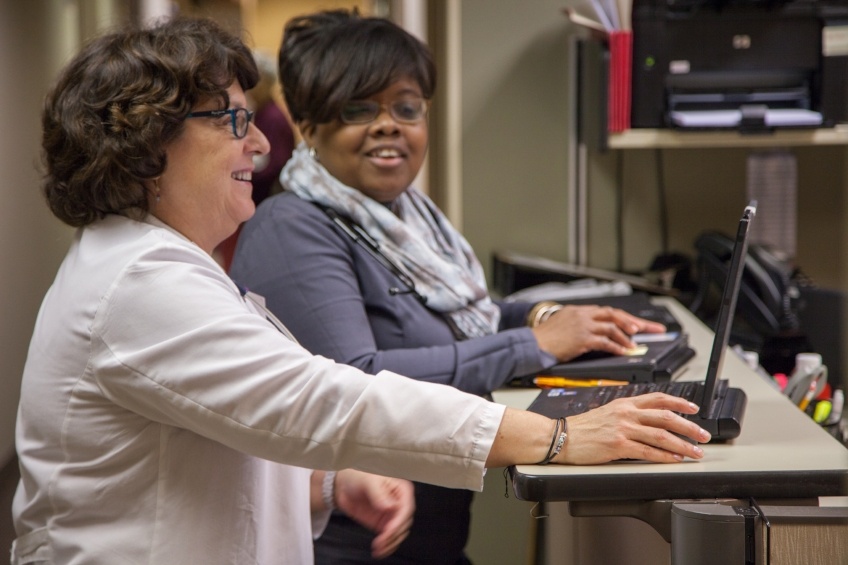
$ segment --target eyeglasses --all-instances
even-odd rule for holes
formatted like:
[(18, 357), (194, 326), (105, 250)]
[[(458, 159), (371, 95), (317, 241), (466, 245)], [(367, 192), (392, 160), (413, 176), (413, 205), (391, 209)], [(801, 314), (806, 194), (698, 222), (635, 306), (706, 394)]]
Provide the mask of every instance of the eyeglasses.
[[(353, 125), (369, 123), (376, 119), (386, 105), (370, 100), (350, 101), (341, 108), (340, 115), (340, 120), (344, 123)], [(418, 122), (426, 116), (428, 108), (428, 101), (422, 98), (410, 98), (391, 102), (388, 106), (389, 113), (396, 122), (409, 124)]]
[(188, 114), (185, 118), (193, 118), (204, 117), (219, 118), (229, 114), (231, 121), (233, 134), (236, 139), (242, 139), (247, 135), (249, 123), (253, 120), (255, 112), (250, 111), (245, 108), (229, 108), (229, 109), (194, 112)]

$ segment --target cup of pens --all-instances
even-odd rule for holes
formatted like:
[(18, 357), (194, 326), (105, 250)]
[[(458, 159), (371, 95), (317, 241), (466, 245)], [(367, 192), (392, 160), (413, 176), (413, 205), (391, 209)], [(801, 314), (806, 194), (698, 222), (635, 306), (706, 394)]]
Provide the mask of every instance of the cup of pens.
[(795, 367), (787, 382), (784, 392), (801, 410), (807, 410), (811, 402), (823, 392), (827, 384), (828, 376), (827, 366), (823, 364), (821, 355), (817, 353), (799, 353), (796, 357)]

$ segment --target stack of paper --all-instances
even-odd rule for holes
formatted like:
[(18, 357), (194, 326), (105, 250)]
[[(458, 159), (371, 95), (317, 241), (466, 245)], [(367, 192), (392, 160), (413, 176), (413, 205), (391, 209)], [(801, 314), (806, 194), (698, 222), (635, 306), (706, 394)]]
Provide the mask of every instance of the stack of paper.
[(592, 35), (608, 43), (610, 52), (610, 64), (608, 82), (608, 132), (620, 132), (630, 128), (632, 60), (632, 0), (570, 0), (570, 5), (563, 9), (570, 21), (577, 25), (589, 29)]

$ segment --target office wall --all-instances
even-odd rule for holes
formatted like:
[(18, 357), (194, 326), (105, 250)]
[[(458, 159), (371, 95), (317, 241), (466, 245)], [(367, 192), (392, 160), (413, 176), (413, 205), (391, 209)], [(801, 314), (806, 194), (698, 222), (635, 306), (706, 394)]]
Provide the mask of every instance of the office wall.
[(370, 0), (256, 0), (252, 5), (245, 3), (242, 9), (245, 14), (244, 20), (245, 26), (250, 32), (249, 42), (255, 47), (276, 54), (282, 37), (283, 28), (286, 22), (293, 17), (325, 9), (333, 9), (357, 7), (362, 13), (367, 14), (373, 13), (375, 0)]
[(51, 280), (70, 239), (70, 231), (59, 224), (48, 211), (39, 190), (38, 156), (41, 102), (47, 86), (61, 61), (60, 56), (75, 39), (68, 31), (64, 2), (3, 2), (0, 6), (0, 105), (3, 125), (0, 129), (0, 169), (4, 172), (0, 188), (0, 317), (0, 468), (5, 464), (13, 450), (13, 437), (20, 378), (38, 305)]
[(508, 0), (463, 0), (461, 4), (462, 156), (462, 229), (488, 270), (492, 251), (501, 248), (540, 254), (556, 259), (565, 259), (567, 255), (567, 178), (568, 70), (566, 65), (568, 41), (566, 18), (560, 13), (564, 3), (559, 0), (535, 0), (531, 2), (516, 2)]

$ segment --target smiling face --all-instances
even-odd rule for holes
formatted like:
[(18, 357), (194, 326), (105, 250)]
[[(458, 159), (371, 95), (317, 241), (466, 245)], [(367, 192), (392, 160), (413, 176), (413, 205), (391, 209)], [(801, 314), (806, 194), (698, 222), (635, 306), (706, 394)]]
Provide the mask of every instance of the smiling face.
[[(239, 225), (253, 215), (255, 208), (251, 195), (252, 187), (253, 156), (269, 153), (269, 142), (254, 124), (249, 125), (247, 135), (240, 140), (234, 137), (229, 113), (222, 117), (186, 119), (181, 135), (166, 147), (167, 165), (157, 184), (159, 199), (150, 205), (152, 214), (178, 231), (211, 254), (217, 245), (236, 231)], [(230, 100), (230, 108), (247, 107), (245, 93), (236, 81), (227, 90)], [(211, 100), (197, 106), (192, 112), (221, 109), (220, 102)]]
[(392, 201), (409, 187), (421, 168), (426, 154), (428, 139), (428, 127), (426, 116), (413, 123), (400, 123), (391, 116), (388, 110), (390, 104), (401, 100), (422, 98), (422, 92), (417, 83), (410, 79), (401, 79), (368, 99), (382, 105), (379, 115), (371, 122), (363, 124), (346, 124), (337, 119), (332, 122), (311, 127), (308, 123), (301, 124), (304, 139), (309, 146), (315, 149), (318, 161), (337, 179), (346, 185), (358, 190), (378, 202), (387, 203)]

